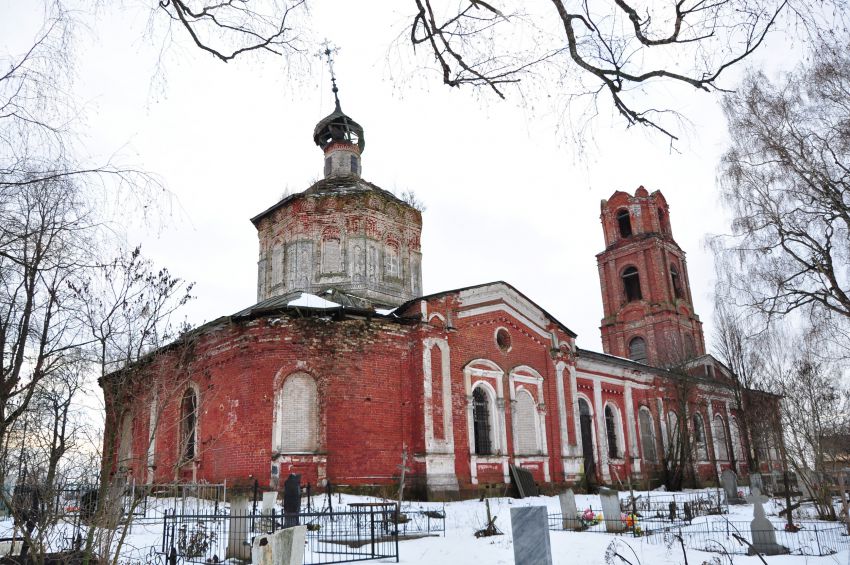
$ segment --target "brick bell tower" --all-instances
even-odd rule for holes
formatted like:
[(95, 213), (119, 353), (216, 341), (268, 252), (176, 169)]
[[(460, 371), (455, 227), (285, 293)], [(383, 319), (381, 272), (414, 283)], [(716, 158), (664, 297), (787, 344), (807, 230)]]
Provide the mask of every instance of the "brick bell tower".
[(603, 302), (604, 316), (600, 327), (604, 352), (655, 366), (671, 366), (706, 353), (701, 321), (694, 311), (684, 251), (674, 241), (670, 225), (669, 210), (666, 200), (660, 191), (650, 193), (641, 185), (633, 196), (617, 190), (609, 199), (601, 201), (601, 217), (606, 247), (597, 257)]

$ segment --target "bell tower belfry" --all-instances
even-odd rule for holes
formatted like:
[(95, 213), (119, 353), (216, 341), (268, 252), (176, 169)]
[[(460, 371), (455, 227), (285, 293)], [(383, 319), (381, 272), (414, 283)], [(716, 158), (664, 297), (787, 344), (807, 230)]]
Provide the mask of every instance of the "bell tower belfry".
[(672, 366), (704, 354), (705, 347), (701, 321), (694, 311), (684, 251), (673, 240), (667, 201), (659, 190), (650, 194), (642, 185), (633, 196), (618, 190), (609, 199), (601, 201), (601, 216), (606, 248), (597, 257), (603, 302), (604, 316), (601, 322), (601, 333), (604, 352), (655, 366)]

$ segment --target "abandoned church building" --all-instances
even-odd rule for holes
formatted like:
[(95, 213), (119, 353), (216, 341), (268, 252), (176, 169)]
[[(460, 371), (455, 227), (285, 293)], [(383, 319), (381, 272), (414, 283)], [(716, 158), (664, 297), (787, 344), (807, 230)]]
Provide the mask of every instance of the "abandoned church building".
[[(303, 483), (361, 486), (396, 484), (403, 453), (408, 453), (408, 485), (421, 496), (444, 497), (471, 494), (486, 485), (509, 483), (509, 465), (527, 468), (541, 486), (583, 483), (623, 485), (629, 479), (654, 487), (686, 445), (691, 446), (687, 472), (696, 483), (714, 482), (724, 468), (748, 474), (747, 444), (766, 434), (741, 432), (740, 402), (763, 411), (762, 426), (770, 428), (779, 400), (771, 394), (740, 389), (729, 370), (707, 353), (700, 319), (694, 311), (685, 254), (674, 240), (667, 201), (659, 191), (616, 192), (600, 204), (604, 249), (597, 257), (604, 311), (601, 323), (603, 353), (580, 349), (570, 328), (509, 284), (499, 281), (422, 296), (421, 212), (361, 177), (365, 140), (362, 127), (341, 111), (338, 100), (335, 111), (318, 123), (312, 137), (324, 154), (324, 177), (304, 191), (286, 197), (252, 219), (259, 238), (257, 304), (197, 328), (142, 361), (102, 379), (104, 389), (120, 385), (122, 402), (107, 402), (107, 425), (114, 428), (115, 472), (131, 475), (138, 482), (211, 481), (277, 488), (290, 473), (301, 473)], [(775, 467), (778, 453), (767, 445), (754, 446), (763, 471)]]

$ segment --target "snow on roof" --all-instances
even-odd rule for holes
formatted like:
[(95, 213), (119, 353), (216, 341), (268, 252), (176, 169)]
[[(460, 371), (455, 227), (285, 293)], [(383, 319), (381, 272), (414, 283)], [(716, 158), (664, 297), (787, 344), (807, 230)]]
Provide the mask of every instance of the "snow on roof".
[(386, 309), (380, 309), (376, 308), (375, 311), (377, 314), (386, 316), (392, 314), (398, 308)]
[(288, 302), (287, 306), (294, 307), (325, 308), (336, 308), (340, 307), (340, 304), (330, 301), (309, 293), (302, 292), (300, 297)]

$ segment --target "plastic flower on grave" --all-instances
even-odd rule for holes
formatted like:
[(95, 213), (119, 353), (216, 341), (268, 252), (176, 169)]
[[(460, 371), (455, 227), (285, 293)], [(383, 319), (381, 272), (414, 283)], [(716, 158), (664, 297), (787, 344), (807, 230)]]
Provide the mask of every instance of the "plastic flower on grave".
[(604, 519), (604, 517), (602, 513), (601, 512), (596, 514), (596, 518), (597, 522), (602, 522)]
[(589, 522), (593, 521), (595, 519), (595, 515), (593, 511), (589, 508), (584, 511), (583, 515), (583, 519)]
[(625, 520), (626, 525), (628, 528), (632, 528), (635, 526), (636, 522), (635, 516), (632, 514), (627, 515), (629, 516), (625, 516)]
[(791, 533), (795, 533), (799, 531), (801, 529), (800, 526), (793, 524), (786, 523), (784, 527), (785, 531)]
[(740, 498), (744, 498), (744, 492), (742, 490), (738, 490), (737, 493), (737, 497)]

